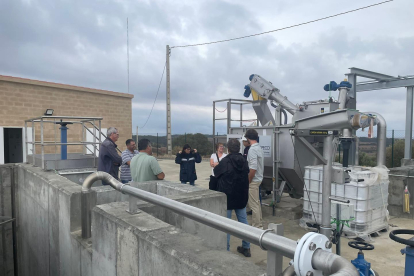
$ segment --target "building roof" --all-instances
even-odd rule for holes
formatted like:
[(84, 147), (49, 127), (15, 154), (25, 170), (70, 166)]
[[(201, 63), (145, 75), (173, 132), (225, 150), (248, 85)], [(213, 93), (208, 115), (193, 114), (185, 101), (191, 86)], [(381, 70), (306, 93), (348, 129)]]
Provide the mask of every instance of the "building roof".
[(126, 93), (115, 92), (111, 91), (91, 88), (76, 86), (51, 82), (29, 79), (17, 77), (0, 75), (0, 81), (19, 83), (33, 85), (48, 87), (64, 89), (93, 93), (109, 95), (117, 97), (124, 97), (133, 99), (134, 95)]

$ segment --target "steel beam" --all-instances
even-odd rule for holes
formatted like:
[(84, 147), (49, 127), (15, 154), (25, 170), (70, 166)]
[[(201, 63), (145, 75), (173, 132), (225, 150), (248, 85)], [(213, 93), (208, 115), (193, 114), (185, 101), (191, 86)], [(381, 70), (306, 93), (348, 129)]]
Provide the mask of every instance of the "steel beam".
[(414, 78), (408, 78), (406, 79), (400, 79), (384, 81), (380, 82), (364, 83), (358, 84), (357, 82), (356, 88), (356, 92), (370, 91), (373, 90), (387, 89), (405, 87), (414, 86)]
[(320, 161), (325, 165), (327, 164), (327, 160), (309, 143), (304, 137), (302, 137), (296, 136), (298, 137), (294, 137), (297, 139)]
[(406, 106), (406, 116), (405, 137), (404, 158), (409, 160), (412, 159), (412, 141), (413, 119), (413, 106), (414, 92), (414, 88), (412, 85), (411, 87), (407, 87)]
[(349, 68), (351, 72), (349, 73), (354, 74), (355, 74), (362, 77), (374, 79), (378, 80), (385, 79), (394, 78), (396, 77), (371, 71), (353, 67), (352, 67), (350, 68)]

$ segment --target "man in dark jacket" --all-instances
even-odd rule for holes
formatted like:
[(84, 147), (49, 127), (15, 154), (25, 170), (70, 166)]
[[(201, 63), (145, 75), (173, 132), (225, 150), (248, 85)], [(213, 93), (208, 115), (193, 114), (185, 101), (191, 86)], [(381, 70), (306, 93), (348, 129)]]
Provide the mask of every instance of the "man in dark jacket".
[[(214, 169), (214, 174), (218, 181), (218, 191), (225, 193), (227, 196), (227, 217), (231, 219), (233, 209), (236, 213), (237, 219), (240, 223), (248, 224), (246, 210), (246, 206), (248, 201), (249, 185), (248, 175), (249, 171), (248, 163), (239, 152), (240, 150), (240, 142), (236, 139), (230, 139), (227, 144), (229, 155), (223, 158), (220, 162)], [(242, 246), (237, 247), (237, 251), (247, 257), (251, 257), (250, 248), (250, 243), (243, 240), (242, 242)], [(228, 233), (227, 240), (227, 250), (230, 250), (230, 236)]]
[(197, 180), (196, 170), (195, 165), (195, 163), (199, 163), (203, 160), (195, 148), (192, 152), (190, 145), (186, 144), (185, 144), (182, 151), (178, 152), (176, 156), (175, 163), (180, 164), (180, 180), (182, 184), (186, 184), (188, 181), (193, 187), (195, 184), (195, 180)]
[[(114, 143), (118, 140), (119, 136), (118, 130), (114, 127), (109, 127), (107, 131), (107, 137), (101, 145), (100, 144), (98, 163), (98, 171), (102, 171), (108, 173), (116, 179), (118, 179), (118, 174), (119, 168), (122, 163), (122, 159), (116, 151), (117, 145)], [(102, 181), (103, 186), (110, 184)]]

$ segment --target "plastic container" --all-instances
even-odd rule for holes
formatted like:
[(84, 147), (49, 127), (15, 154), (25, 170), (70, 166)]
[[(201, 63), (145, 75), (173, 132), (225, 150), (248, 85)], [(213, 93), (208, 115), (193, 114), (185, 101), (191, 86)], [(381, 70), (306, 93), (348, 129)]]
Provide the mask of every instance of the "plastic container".
[[(387, 221), (388, 213), (387, 209), (388, 203), (388, 191), (389, 183), (387, 169), (383, 167), (368, 168), (368, 167), (353, 166), (348, 168), (352, 171), (349, 173), (350, 179), (350, 183), (331, 183), (331, 196), (350, 201), (351, 209), (346, 209), (347, 213), (346, 216), (353, 217), (350, 223), (350, 227), (344, 227), (345, 231), (361, 234), (372, 231), (373, 232), (380, 228), (384, 229), (388, 226)], [(305, 181), (303, 208), (303, 217), (300, 224), (307, 223), (315, 224), (315, 219), (317, 224), (321, 224), (322, 212), (322, 196), (323, 166), (305, 166), (304, 183)], [(336, 204), (331, 205), (331, 217), (336, 218)], [(335, 166), (333, 169), (344, 169)]]

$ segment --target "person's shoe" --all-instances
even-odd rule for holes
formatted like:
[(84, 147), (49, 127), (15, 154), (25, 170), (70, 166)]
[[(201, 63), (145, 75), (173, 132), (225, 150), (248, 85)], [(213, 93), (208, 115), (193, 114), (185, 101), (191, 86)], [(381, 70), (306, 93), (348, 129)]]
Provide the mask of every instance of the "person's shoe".
[(237, 248), (237, 252), (241, 253), (242, 254), (246, 257), (251, 257), (250, 248), (245, 248), (241, 246), (238, 246)]
[(252, 210), (249, 211), (245, 213), (247, 213), (247, 215), (252, 215)]

